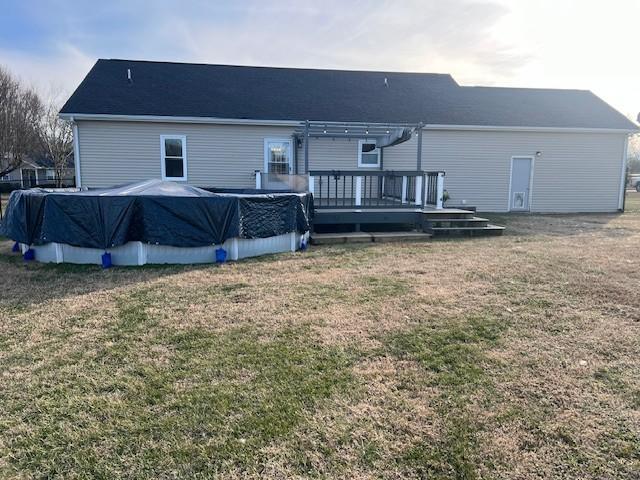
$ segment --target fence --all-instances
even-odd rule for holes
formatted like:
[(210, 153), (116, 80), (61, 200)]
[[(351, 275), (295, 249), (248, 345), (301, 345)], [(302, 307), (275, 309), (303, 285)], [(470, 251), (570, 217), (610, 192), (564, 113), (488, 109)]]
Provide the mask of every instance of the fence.
[(0, 219), (2, 219), (4, 214), (4, 210), (6, 207), (7, 198), (10, 193), (15, 190), (34, 188), (44, 188), (48, 189), (63, 188), (75, 188), (75, 177), (69, 177), (67, 178), (62, 178), (59, 186), (55, 180), (49, 180), (43, 179), (36, 182), (34, 179), (0, 180)]
[(33, 188), (57, 188), (61, 187), (64, 188), (75, 187), (75, 177), (65, 177), (60, 179), (59, 183), (54, 179), (37, 179), (32, 178), (14, 179), (8, 179), (0, 180), (0, 193), (9, 193), (14, 190)]

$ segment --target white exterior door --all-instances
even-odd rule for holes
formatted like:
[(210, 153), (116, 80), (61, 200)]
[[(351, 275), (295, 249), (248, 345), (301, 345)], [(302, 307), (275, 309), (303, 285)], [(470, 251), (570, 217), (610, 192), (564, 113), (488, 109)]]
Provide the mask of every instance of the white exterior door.
[(264, 156), (265, 154), (264, 164), (265, 172), (273, 174), (292, 174), (292, 139), (281, 139), (267, 138), (264, 143)]
[(528, 157), (512, 157), (511, 164), (510, 199), (510, 211), (529, 211), (530, 207), (530, 200), (531, 176), (533, 161), (533, 157)]

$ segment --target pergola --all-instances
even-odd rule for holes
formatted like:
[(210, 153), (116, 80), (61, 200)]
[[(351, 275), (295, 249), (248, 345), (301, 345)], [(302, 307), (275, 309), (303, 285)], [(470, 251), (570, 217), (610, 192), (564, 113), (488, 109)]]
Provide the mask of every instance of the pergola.
[(377, 148), (381, 151), (380, 169), (383, 170), (383, 153), (384, 149), (404, 142), (411, 139), (413, 133), (417, 132), (416, 170), (422, 170), (422, 123), (374, 123), (352, 122), (322, 122), (309, 120), (301, 123), (294, 133), (294, 137), (301, 139), (304, 147), (304, 164), (305, 172), (309, 172), (309, 142), (311, 138), (335, 138), (375, 139)]

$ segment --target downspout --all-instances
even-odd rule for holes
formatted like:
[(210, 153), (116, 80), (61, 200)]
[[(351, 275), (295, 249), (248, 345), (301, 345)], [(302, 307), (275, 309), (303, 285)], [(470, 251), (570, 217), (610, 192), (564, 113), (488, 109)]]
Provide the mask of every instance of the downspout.
[(421, 172), (422, 168), (422, 137), (424, 124), (422, 122), (418, 124), (418, 128), (417, 151), (417, 162), (416, 166), (417, 166), (416, 170)]
[[(379, 198), (383, 198), (384, 190), (384, 186), (385, 178), (383, 177), (378, 177), (378, 196)], [(384, 147), (382, 147), (378, 150), (380, 150), (380, 171), (384, 171)]]
[(624, 139), (622, 160), (621, 169), (621, 173), (619, 206), (618, 210), (622, 212), (626, 211), (625, 210), (626, 196), (626, 183), (627, 177), (626, 173), (628, 149), (629, 135), (625, 133)]
[(298, 159), (297, 149), (298, 151), (298, 139), (295, 133), (292, 137), (292, 158), (294, 169), (294, 173), (296, 176), (299, 172)]
[(304, 173), (308, 175), (309, 173), (309, 138), (310, 140), (309, 133), (309, 123), (308, 119), (305, 123), (304, 136), (304, 167), (305, 171)]
[(81, 177), (80, 162), (80, 154), (79, 139), (78, 126), (73, 116), (70, 119), (72, 123), (73, 142), (74, 158), (75, 176), (76, 188), (81, 189), (82, 187)]

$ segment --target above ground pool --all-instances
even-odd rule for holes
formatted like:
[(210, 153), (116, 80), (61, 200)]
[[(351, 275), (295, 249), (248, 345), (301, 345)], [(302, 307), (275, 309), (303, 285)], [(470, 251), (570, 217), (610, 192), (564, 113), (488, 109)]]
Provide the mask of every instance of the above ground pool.
[(18, 243), (25, 257), (44, 262), (61, 262), (112, 265), (142, 265), (148, 263), (209, 263), (293, 250), (306, 247), (313, 214), (312, 194), (242, 190), (209, 191), (187, 185), (157, 180), (150, 180), (116, 188), (70, 192), (37, 189), (14, 191), (10, 196), (0, 233)]

